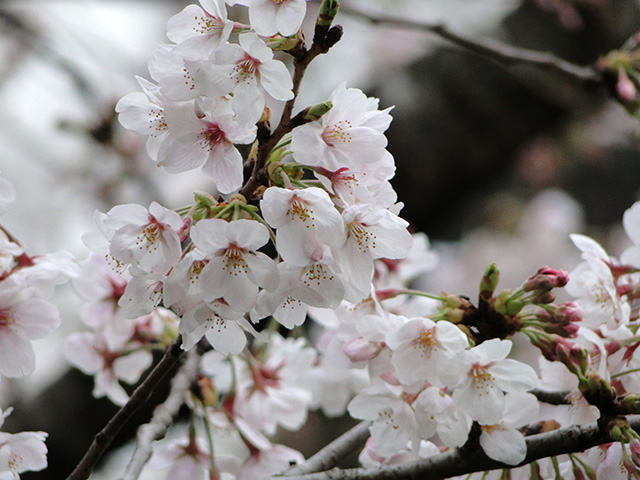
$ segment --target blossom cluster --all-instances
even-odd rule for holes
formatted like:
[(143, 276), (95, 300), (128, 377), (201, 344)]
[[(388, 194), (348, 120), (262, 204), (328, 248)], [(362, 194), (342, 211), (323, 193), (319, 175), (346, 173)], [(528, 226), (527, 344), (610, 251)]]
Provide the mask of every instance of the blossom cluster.
[[(434, 268), (438, 260), (425, 235), (410, 233), (390, 181), (396, 169), (384, 135), (391, 122), (390, 111), (359, 90), (340, 83), (326, 101), (292, 114), (302, 72), (314, 55), (326, 52), (340, 37), (332, 25), (338, 2), (322, 1), (312, 44), (307, 48), (301, 28), (307, 7), (305, 0), (249, 0), (243, 1), (203, 0), (172, 17), (167, 24), (169, 43), (160, 47), (149, 63), (150, 80), (138, 78), (142, 92), (127, 94), (116, 106), (122, 126), (149, 137), (146, 146), (150, 158), (171, 175), (199, 169), (215, 182), (215, 192), (195, 192), (193, 204), (173, 210), (156, 203), (119, 205), (95, 215), (97, 231), (84, 236), (85, 243), (93, 252), (74, 284), (86, 303), (80, 317), (92, 331), (71, 336), (67, 348), (68, 358), (86, 373), (95, 375), (95, 394), (124, 405), (128, 398), (121, 382), (134, 384), (152, 363), (152, 350), (165, 348), (180, 335), (182, 348), (203, 353), (198, 377), (185, 402), (196, 412), (187, 437), (158, 450), (148, 466), (169, 471), (167, 479), (204, 478), (252, 479), (278, 472), (304, 460), (299, 452), (271, 441), (278, 428), (301, 429), (310, 409), (371, 421), (370, 438), (359, 459), (364, 466), (402, 463), (473, 443), (491, 459), (513, 467), (523, 462), (527, 453), (526, 434), (611, 417), (608, 434), (618, 442), (585, 454), (539, 464), (541, 478), (590, 476), (615, 478), (609, 471), (620, 466), (631, 473), (640, 444), (624, 415), (639, 412), (636, 319), (632, 301), (639, 295), (640, 246), (631, 247), (618, 262), (587, 236), (572, 236), (585, 261), (570, 274), (544, 266), (515, 290), (497, 291), (498, 268), (491, 264), (481, 280), (478, 302), (444, 292), (434, 295), (408, 289), (414, 278)], [(640, 207), (633, 206), (624, 218), (631, 240), (640, 245)], [(245, 5), (249, 25), (228, 19), (227, 5)], [(560, 390), (558, 405), (543, 404), (535, 394)], [(556, 303), (554, 290), (565, 286), (577, 301)], [(284, 62), (293, 59), (293, 74)]]
[[(0, 376), (12, 378), (20, 378), (31, 374), (35, 368), (36, 357), (32, 342), (46, 336), (60, 325), (59, 312), (51, 301), (56, 286), (64, 283), (78, 275), (78, 269), (68, 252), (29, 256), (16, 238), (4, 228), (0, 226)], [(45, 440), (48, 435), (44, 432), (22, 432), (15, 434), (0, 432), (0, 478), (17, 479), (22, 472), (43, 470), (47, 466)], [(5, 215), (16, 198), (15, 187), (7, 180), (0, 177), (0, 215)], [(10, 407), (0, 412), (0, 427), (12, 410)]]

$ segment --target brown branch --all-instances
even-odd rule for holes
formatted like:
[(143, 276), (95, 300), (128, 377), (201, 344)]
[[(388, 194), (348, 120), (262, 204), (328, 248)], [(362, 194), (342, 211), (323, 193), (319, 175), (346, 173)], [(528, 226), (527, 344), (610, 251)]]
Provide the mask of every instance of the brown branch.
[(551, 53), (516, 47), (489, 38), (474, 38), (453, 30), (439, 22), (414, 21), (410, 19), (388, 16), (349, 6), (351, 7), (341, 7), (341, 11), (367, 20), (374, 24), (387, 25), (428, 32), (432, 33), (471, 52), (476, 53), (493, 60), (503, 65), (514, 65), (521, 64), (530, 65), (561, 74), (579, 83), (591, 86), (603, 85), (604, 80), (599, 71), (592, 66), (580, 66), (567, 61), (556, 56)]
[(284, 135), (303, 123), (297, 118), (291, 117), (302, 79), (309, 64), (317, 56), (328, 52), (330, 48), (338, 42), (342, 35), (342, 29), (339, 25), (330, 28), (317, 25), (312, 46), (307, 50), (302, 44), (299, 48), (288, 52), (294, 57), (293, 92), (293, 98), (285, 103), (281, 119), (278, 125), (271, 135), (263, 140), (259, 138), (258, 152), (249, 179), (239, 192), (250, 202), (255, 191), (261, 184), (261, 177), (269, 154)]
[(197, 375), (201, 355), (196, 347), (188, 352), (186, 360), (171, 381), (171, 390), (166, 400), (156, 408), (149, 423), (142, 425), (138, 428), (136, 445), (135, 450), (127, 466), (122, 480), (137, 480), (144, 466), (148, 461), (152, 453), (152, 442), (164, 438), (168, 429), (171, 425), (180, 408), (184, 404), (185, 397)]
[(296, 465), (287, 470), (283, 476), (307, 474), (324, 471), (333, 468), (349, 454), (364, 444), (369, 436), (370, 421), (366, 421), (358, 424), (346, 432), (324, 447), (300, 465)]
[(95, 437), (91, 445), (82, 459), (66, 480), (86, 480), (91, 474), (96, 464), (123, 426), (130, 420), (133, 415), (149, 398), (155, 388), (169, 371), (178, 361), (184, 352), (181, 348), (182, 339), (180, 335), (167, 350), (162, 358), (149, 374), (134, 391), (126, 404), (111, 418), (107, 424)]
[[(375, 468), (337, 469), (304, 475), (285, 476), (284, 480), (422, 480), (426, 478), (430, 480), (439, 480), (459, 475), (495, 469), (508, 469), (527, 464), (539, 459), (563, 454), (579, 452), (598, 445), (609, 443), (613, 440), (598, 427), (597, 423), (587, 425), (575, 426), (531, 436), (526, 438), (527, 448), (527, 455), (524, 461), (516, 466), (503, 464), (487, 457), (482, 450), (472, 452), (455, 449), (422, 460), (396, 465), (391, 465)], [(631, 416), (628, 421), (634, 430), (640, 431), (640, 416)], [(268, 480), (282, 480), (283, 477), (274, 476)]]

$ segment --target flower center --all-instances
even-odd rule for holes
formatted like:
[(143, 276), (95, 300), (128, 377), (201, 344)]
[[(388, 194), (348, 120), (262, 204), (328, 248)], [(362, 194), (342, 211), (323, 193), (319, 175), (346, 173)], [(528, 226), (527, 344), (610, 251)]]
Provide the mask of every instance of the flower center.
[(229, 246), (225, 252), (224, 265), (224, 269), (231, 275), (236, 276), (239, 274), (248, 274), (248, 267), (244, 257), (246, 250), (233, 243)]
[(258, 66), (261, 62), (247, 54), (246, 53), (242, 60), (235, 65), (230, 75), (235, 80), (236, 84), (244, 83), (251, 84), (256, 75), (258, 70)]
[(2, 329), (6, 328), (15, 323), (15, 319), (9, 310), (3, 310), (5, 309), (1, 310), (0, 311), (0, 329)]
[(219, 128), (218, 124), (214, 123), (209, 123), (202, 131), (200, 135), (201, 139), (200, 143), (204, 149), (208, 149), (210, 151), (217, 145), (221, 143), (225, 140), (225, 135), (223, 131)]
[(206, 16), (200, 16), (195, 18), (196, 24), (192, 29), (197, 33), (203, 35), (218, 34), (223, 30), (224, 26), (223, 22), (218, 18), (206, 12)]
[[(308, 209), (307, 205), (303, 200), (296, 196), (294, 196), (291, 202), (289, 211), (288, 212), (290, 219), (293, 221), (297, 219), (301, 221), (306, 224), (306, 228), (310, 228), (311, 226), (315, 226), (313, 215), (313, 211)], [(310, 222), (307, 224), (308, 220)]]
[(349, 236), (355, 240), (358, 246), (358, 248), (361, 252), (365, 253), (372, 249), (376, 249), (376, 236), (366, 229), (365, 226), (356, 220), (348, 225), (348, 232)]
[(352, 137), (350, 131), (352, 127), (352, 123), (346, 120), (342, 120), (334, 124), (325, 127), (322, 134), (322, 138), (328, 146), (333, 147), (337, 144), (342, 143), (351, 143)]

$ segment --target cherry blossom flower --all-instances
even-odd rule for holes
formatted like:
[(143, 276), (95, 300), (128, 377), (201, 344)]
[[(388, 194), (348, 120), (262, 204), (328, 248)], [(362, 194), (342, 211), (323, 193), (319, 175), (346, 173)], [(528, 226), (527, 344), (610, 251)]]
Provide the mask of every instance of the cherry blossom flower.
[(258, 300), (253, 316), (257, 319), (271, 315), (285, 327), (290, 329), (303, 323), (305, 319), (309, 306), (324, 308), (336, 308), (344, 298), (344, 286), (339, 274), (331, 264), (315, 263), (305, 267), (294, 266), (282, 261), (278, 266), (280, 274), (280, 283), (278, 288), (275, 292), (261, 291)]
[(456, 407), (450, 395), (437, 387), (429, 386), (420, 392), (412, 405), (419, 422), (420, 434), (423, 439), (428, 439), (437, 433), (441, 441), (448, 447), (457, 447), (462, 445), (466, 442), (473, 421), (467, 414)]
[[(380, 456), (376, 450), (375, 445), (371, 436), (367, 441), (358, 459), (363, 467), (377, 467), (381, 465), (388, 465), (401, 464), (415, 459), (415, 455), (411, 451), (409, 445), (399, 452), (391, 457), (385, 458)], [(427, 458), (439, 454), (440, 452), (439, 448), (431, 442), (423, 440), (420, 443), (418, 458)]]
[[(19, 474), (29, 471), (41, 471), (47, 467), (47, 448), (45, 444), (47, 433), (41, 431), (22, 432), (15, 434), (0, 432), (0, 479), (5, 480), (19, 480)], [(11, 413), (12, 407), (4, 411), (0, 410), (0, 427), (5, 419)]]
[(170, 18), (167, 24), (167, 37), (172, 41), (177, 44), (174, 48), (174, 53), (188, 60), (207, 58), (219, 45), (227, 40), (233, 28), (233, 23), (227, 19), (227, 11), (223, 0), (200, 0), (201, 8), (196, 5), (188, 5), (179, 13)]
[(384, 386), (372, 386), (362, 391), (349, 403), (348, 410), (351, 416), (355, 418), (373, 421), (370, 431), (377, 451), (381, 457), (391, 457), (401, 450), (411, 441), (412, 449), (418, 448), (420, 437), (419, 424), (411, 405), (400, 395), (394, 393), (388, 388)]
[(142, 374), (152, 364), (152, 356), (149, 351), (141, 350), (139, 342), (131, 342), (121, 345), (119, 349), (110, 349), (103, 338), (98, 334), (85, 332), (73, 334), (68, 338), (65, 347), (65, 354), (69, 361), (86, 374), (95, 376), (95, 382), (93, 394), (97, 398), (106, 396), (117, 405), (124, 405), (128, 399), (128, 395), (120, 384), (121, 380), (130, 384), (137, 382)]
[(215, 350), (224, 355), (241, 353), (246, 344), (245, 330), (256, 335), (258, 334), (243, 317), (244, 313), (234, 311), (226, 304), (219, 301), (215, 301), (205, 304), (199, 304), (185, 313), (180, 321), (179, 330), (183, 338), (182, 349), (188, 350), (196, 344), (204, 335)]
[(42, 338), (60, 325), (59, 311), (50, 303), (37, 295), (36, 291), (28, 287), (25, 283), (17, 281), (10, 276), (6, 279), (0, 282), (0, 374), (10, 377), (21, 377), (32, 373), (35, 367), (35, 355), (31, 341)]
[(454, 389), (452, 397), (457, 407), (482, 424), (490, 425), (498, 422), (504, 412), (504, 392), (523, 392), (533, 389), (537, 383), (537, 376), (534, 369), (524, 363), (506, 358), (513, 344), (508, 340), (492, 339), (484, 342), (479, 345), (468, 350), (464, 361), (462, 382)]
[(397, 259), (406, 256), (410, 249), (413, 241), (411, 235), (407, 230), (408, 223), (388, 210), (378, 209), (369, 205), (358, 204), (347, 208), (342, 213), (347, 235), (344, 244), (333, 246), (332, 251), (346, 277), (347, 299), (356, 302), (361, 300), (369, 295), (374, 268), (373, 261), (379, 258)]
[(261, 202), (261, 208), (264, 218), (270, 226), (277, 229), (276, 236), (276, 244), (278, 252), (285, 262), (298, 266), (305, 266), (321, 261), (325, 246), (340, 246), (344, 240), (344, 225), (342, 219), (325, 191), (315, 187), (299, 190), (291, 190), (275, 187), (270, 187), (264, 193)]
[(279, 33), (285, 36), (290, 36), (296, 33), (300, 27), (304, 18), (306, 11), (306, 0), (248, 0), (249, 13), (249, 17), (251, 25), (259, 35), (266, 36), (272, 36)]
[(273, 445), (267, 449), (255, 449), (251, 451), (251, 455), (244, 465), (238, 477), (238, 480), (253, 480), (280, 473), (284, 471), (292, 465), (298, 464), (304, 462), (304, 456), (298, 451), (283, 445)]
[[(168, 470), (165, 480), (204, 480), (208, 477), (211, 459), (210, 452), (204, 441), (198, 438), (194, 438), (186, 444), (181, 440), (177, 440), (163, 446), (154, 452), (147, 466), (154, 470)], [(216, 452), (214, 456), (215, 467), (220, 474), (229, 474), (235, 477), (240, 473), (242, 466), (241, 460), (233, 456)]]
[(258, 286), (273, 290), (277, 288), (279, 280), (278, 270), (273, 260), (257, 250), (269, 241), (269, 233), (267, 228), (257, 221), (242, 219), (230, 222), (220, 219), (205, 219), (197, 223), (191, 230), (190, 235), (195, 246), (209, 258), (209, 262), (204, 267), (199, 277), (200, 292), (204, 301), (211, 302), (223, 296), (230, 308), (239, 311), (248, 311), (254, 307), (258, 294)]
[(322, 167), (333, 172), (345, 167), (359, 171), (361, 163), (377, 162), (384, 155), (387, 141), (383, 133), (391, 121), (389, 110), (378, 111), (378, 100), (366, 97), (360, 89), (347, 89), (343, 82), (332, 94), (329, 99), (333, 105), (332, 109), (322, 117), (321, 121), (305, 124), (293, 130), (291, 148), (295, 161), (303, 165)]
[(231, 110), (230, 101), (222, 98), (212, 100), (206, 98), (197, 100), (198, 111), (183, 109), (168, 110), (165, 115), (168, 127), (172, 133), (172, 139), (164, 143), (158, 153), (158, 164), (164, 167), (170, 173), (178, 173), (200, 168), (215, 181), (217, 189), (222, 193), (230, 193), (240, 188), (243, 180), (242, 172), (243, 158), (234, 144), (250, 144), (255, 138), (255, 126), (249, 129), (236, 121)]
[(400, 381), (405, 384), (412, 384), (416, 382), (428, 382), (433, 385), (442, 386), (456, 384), (459, 378), (461, 363), (453, 361), (455, 357), (468, 347), (469, 343), (465, 334), (455, 325), (446, 321), (435, 322), (426, 318), (407, 319), (404, 324), (388, 333), (386, 337), (386, 343), (392, 350), (392, 361)]
[(184, 110), (193, 110), (193, 102), (174, 102), (165, 98), (161, 92), (160, 87), (140, 77), (135, 77), (143, 91), (130, 93), (121, 98), (116, 105), (115, 110), (119, 113), (118, 120), (124, 128), (134, 131), (140, 135), (149, 136), (146, 145), (147, 153), (153, 161), (157, 160), (158, 151), (165, 141), (169, 139), (171, 135), (165, 117), (166, 111), (173, 109)]
[(527, 451), (524, 436), (519, 428), (528, 424), (535, 420), (539, 409), (538, 400), (530, 393), (507, 393), (504, 400), (504, 412), (501, 419), (498, 423), (490, 425), (482, 425), (482, 431), (479, 441), (480, 445), (489, 458), (511, 465), (517, 465), (525, 459)]
[(290, 338), (285, 339), (274, 333), (269, 338), (265, 351), (258, 359), (251, 359), (249, 368), (243, 368), (239, 375), (237, 400), (234, 404), (234, 411), (253, 427), (270, 435), (275, 434), (278, 425), (291, 430), (298, 430), (306, 422), (308, 409), (312, 400), (311, 393), (306, 386), (305, 376), (316, 360), (316, 351), (309, 347), (303, 338), (294, 339)]
[(233, 94), (231, 105), (238, 120), (248, 125), (253, 125), (259, 120), (263, 113), (265, 105), (265, 92), (277, 100), (284, 101), (293, 99), (293, 85), (291, 77), (285, 65), (278, 60), (273, 59), (273, 51), (254, 32), (239, 34), (239, 44), (227, 44), (219, 47), (214, 56), (214, 61), (196, 65), (185, 61), (188, 70), (193, 72), (194, 79), (203, 89), (199, 93), (213, 98)]
[(112, 208), (106, 215), (104, 222), (105, 226), (113, 231), (110, 241), (110, 253), (117, 261), (136, 266), (145, 272), (162, 275), (167, 273), (170, 268), (177, 263), (182, 253), (178, 232), (183, 228), (182, 218), (177, 213), (162, 206), (153, 201), (148, 210), (140, 205), (133, 204), (119, 205)]
[(80, 298), (86, 302), (82, 307), (79, 313), (79, 317), (84, 324), (100, 332), (110, 348), (115, 348), (131, 337), (135, 325), (130, 319), (123, 316), (118, 307), (118, 302), (124, 292), (127, 285), (126, 277), (112, 269), (103, 257), (96, 254), (93, 254), (81, 264), (81, 275), (71, 281)]

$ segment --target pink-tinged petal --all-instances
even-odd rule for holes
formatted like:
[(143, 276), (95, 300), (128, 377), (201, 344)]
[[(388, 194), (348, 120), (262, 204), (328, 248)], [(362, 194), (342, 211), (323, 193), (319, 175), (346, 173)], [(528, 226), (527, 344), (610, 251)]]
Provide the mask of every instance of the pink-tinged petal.
[(511, 341), (507, 340), (501, 340), (496, 338), (488, 340), (473, 348), (470, 351), (473, 356), (474, 362), (485, 364), (490, 362), (504, 359), (509, 353), (511, 351), (512, 345)]
[(120, 99), (116, 105), (116, 110), (119, 114), (118, 119), (122, 126), (127, 129), (143, 135), (157, 135), (166, 131), (166, 125), (163, 126), (163, 107), (152, 103), (144, 93), (138, 92), (133, 92)]
[(303, 0), (291, 0), (282, 4), (281, 4), (276, 17), (276, 24), (278, 32), (285, 36), (290, 36), (296, 33), (300, 27), (304, 19), (306, 12), (306, 2)]
[(306, 266), (313, 262), (313, 257), (319, 245), (312, 232), (302, 230), (294, 223), (282, 225), (276, 232), (276, 244), (278, 252), (286, 263), (298, 266)]
[(64, 350), (66, 358), (83, 372), (88, 375), (93, 375), (102, 369), (104, 365), (104, 359), (101, 354), (97, 351), (94, 345), (94, 334), (87, 332), (73, 334), (68, 337)]
[(251, 310), (255, 305), (258, 294), (258, 288), (254, 283), (250, 281), (247, 275), (240, 274), (231, 278), (227, 277), (227, 282), (231, 285), (224, 296), (225, 300), (232, 309), (245, 312)]
[(148, 210), (143, 206), (136, 204), (125, 204), (115, 206), (107, 213), (104, 222), (107, 226), (117, 229), (123, 226), (130, 224), (143, 225), (147, 223), (149, 219)]
[(276, 15), (278, 7), (270, 0), (254, 0), (251, 4), (249, 11), (250, 22), (252, 26), (259, 35), (267, 36), (271, 36), (278, 33), (276, 25)]
[(537, 384), (537, 374), (533, 368), (521, 362), (510, 359), (504, 359), (488, 367), (488, 370), (495, 379), (496, 385), (505, 392), (524, 392), (535, 388)]
[(319, 123), (315, 122), (298, 127), (294, 129), (291, 144), (291, 150), (296, 161), (302, 165), (317, 166), (321, 165), (330, 168), (322, 162), (325, 157), (324, 153), (328, 146), (322, 138), (323, 128)]
[(481, 433), (479, 442), (487, 456), (497, 461), (505, 463), (509, 465), (516, 465), (522, 462), (526, 456), (527, 448), (523, 434), (514, 429), (504, 429), (498, 428), (496, 429), (489, 429)]
[(261, 64), (259, 69), (260, 81), (265, 91), (277, 100), (285, 101), (293, 98), (293, 94), (292, 90), (293, 86), (291, 75), (285, 65), (281, 62), (277, 60), (272, 60)]
[(167, 36), (173, 43), (180, 43), (192, 37), (204, 35), (207, 30), (207, 23), (208, 19), (206, 14), (198, 5), (188, 5), (179, 13), (170, 18), (167, 24)]
[(275, 291), (279, 285), (279, 273), (274, 260), (264, 254), (258, 252), (253, 254), (249, 253), (244, 257), (249, 269), (247, 276), (254, 284), (262, 287), (270, 291)]
[(25, 338), (33, 340), (42, 338), (60, 325), (60, 319), (58, 311), (56, 307), (50, 303), (41, 299), (37, 298), (20, 304), (19, 308), (14, 312), (16, 323), (14, 326)]
[(152, 365), (153, 358), (150, 352), (144, 350), (140, 350), (117, 358), (113, 363), (113, 371), (116, 376), (127, 383), (132, 384), (138, 381), (144, 372), (148, 368)]
[(265, 190), (260, 205), (264, 218), (271, 227), (278, 228), (287, 223), (287, 213), (290, 208), (290, 201), (295, 192), (283, 188), (275, 187), (270, 187)]
[(190, 229), (190, 233), (191, 239), (199, 250), (209, 255), (215, 255), (219, 254), (229, 246), (229, 240), (227, 230), (229, 226), (229, 222), (221, 219), (203, 219)]
[(206, 318), (213, 313), (206, 304), (201, 304), (186, 312), (181, 319), (179, 326), (179, 331), (182, 336), (182, 349), (186, 351), (193, 347), (202, 337), (207, 329), (206, 324)]
[(494, 385), (484, 385), (474, 380), (470, 380), (455, 389), (452, 395), (452, 397), (457, 408), (463, 411), (473, 419), (482, 424), (491, 425), (497, 424), (502, 415), (504, 408), (504, 394)]
[(237, 245), (250, 251), (254, 251), (265, 245), (269, 240), (269, 231), (263, 224), (257, 221), (244, 219), (233, 221), (228, 224), (227, 234), (229, 243), (234, 243)]
[(236, 191), (242, 186), (243, 178), (243, 169), (242, 156), (235, 146), (227, 141), (223, 141), (211, 149), (202, 170), (215, 181), (216, 185), (220, 193), (227, 194)]
[(193, 170), (199, 168), (207, 161), (209, 154), (207, 150), (202, 144), (196, 133), (188, 133), (181, 136), (165, 142), (160, 148), (158, 152), (158, 165), (165, 167), (166, 171), (174, 174)]
[(239, 34), (239, 43), (243, 50), (249, 54), (252, 57), (263, 63), (273, 59), (273, 52), (266, 44), (266, 43), (253, 32)]
[(10, 377), (22, 377), (31, 374), (35, 368), (35, 354), (31, 342), (4, 327), (0, 332), (0, 373), (5, 376)]
[(282, 325), (286, 328), (292, 329), (296, 326), (302, 325), (305, 321), (308, 309), (308, 305), (300, 301), (290, 297), (287, 297), (276, 309), (273, 313), (274, 318)]
[(125, 404), (128, 400), (128, 395), (124, 389), (119, 383), (111, 370), (104, 370), (97, 373), (94, 380), (95, 381), (94, 388), (92, 393), (94, 397), (98, 398), (106, 396), (115, 404), (121, 406)]
[(625, 211), (623, 218), (623, 222), (624, 228), (627, 234), (631, 240), (634, 244), (640, 244), (640, 202), (635, 202), (630, 208)]
[(200, 292), (203, 299), (207, 302), (211, 302), (219, 298), (224, 297), (229, 290), (233, 287), (233, 283), (230, 277), (233, 276), (233, 270), (226, 268), (226, 264), (225, 257), (221, 256), (216, 256), (205, 266), (200, 275)]
[(244, 331), (235, 320), (228, 320), (216, 319), (215, 325), (208, 328), (205, 334), (207, 339), (211, 344), (215, 350), (224, 355), (233, 355), (241, 353), (246, 345), (246, 335)]

